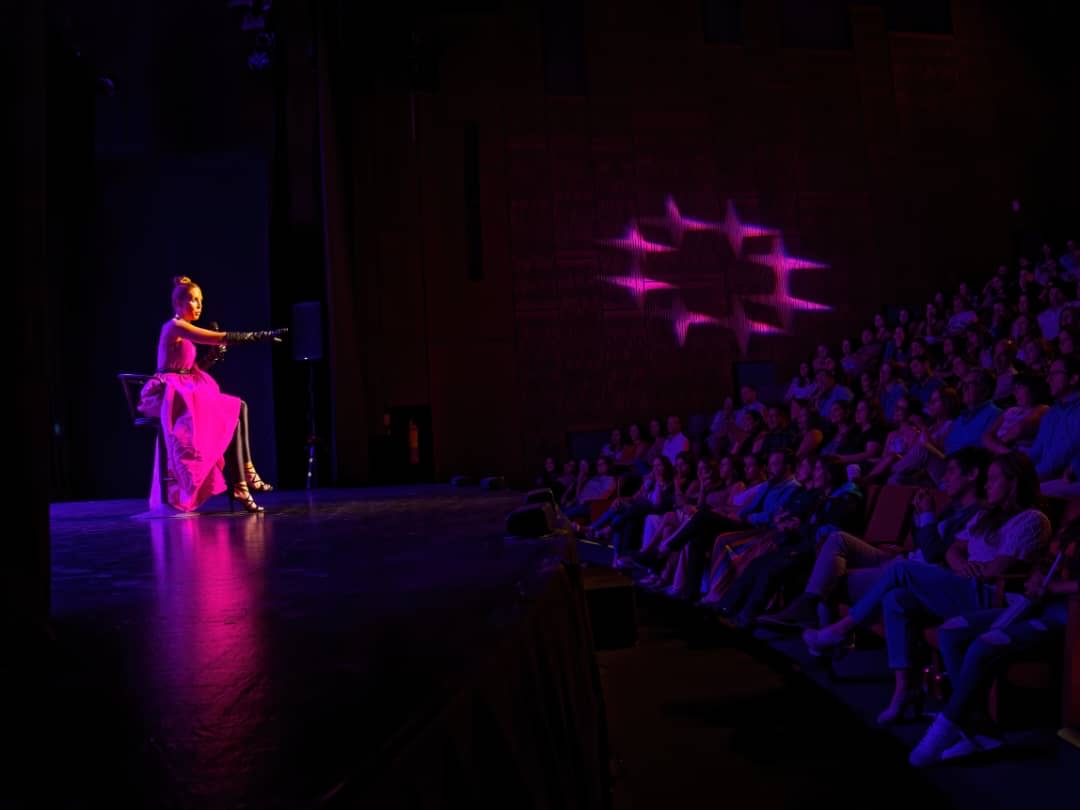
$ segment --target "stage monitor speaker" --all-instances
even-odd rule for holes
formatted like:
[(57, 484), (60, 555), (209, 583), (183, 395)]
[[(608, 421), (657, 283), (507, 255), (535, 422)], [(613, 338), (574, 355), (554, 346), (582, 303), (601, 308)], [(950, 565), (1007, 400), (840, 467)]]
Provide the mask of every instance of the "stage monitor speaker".
[(294, 360), (320, 360), (323, 354), (321, 304), (317, 301), (294, 303), (292, 310), (292, 324), (289, 336)]
[(585, 567), (584, 572), (584, 585), (594, 645), (597, 650), (619, 649), (634, 646), (638, 639), (636, 606), (633, 580), (620, 572), (604, 567)]
[(525, 498), (525, 504), (548, 503), (554, 508), (558, 505), (553, 491), (549, 488), (537, 488), (527, 492)]
[(550, 503), (534, 503), (522, 506), (510, 512), (506, 519), (506, 533), (507, 537), (536, 538), (555, 533), (557, 529), (555, 511)]

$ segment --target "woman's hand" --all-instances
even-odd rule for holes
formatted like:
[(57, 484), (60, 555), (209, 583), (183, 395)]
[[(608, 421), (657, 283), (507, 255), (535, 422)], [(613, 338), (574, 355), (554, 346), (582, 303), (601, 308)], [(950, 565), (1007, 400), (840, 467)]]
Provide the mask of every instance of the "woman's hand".
[(1025, 596), (1033, 600), (1041, 600), (1046, 594), (1043, 584), (1043, 578), (1038, 571), (1033, 571), (1025, 583), (1024, 590)]

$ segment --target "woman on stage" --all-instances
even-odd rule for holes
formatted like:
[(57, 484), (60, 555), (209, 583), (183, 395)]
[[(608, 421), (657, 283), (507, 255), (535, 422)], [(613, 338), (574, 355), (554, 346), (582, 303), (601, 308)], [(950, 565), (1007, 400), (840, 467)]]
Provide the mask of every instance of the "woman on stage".
[[(156, 375), (142, 388), (139, 409), (145, 416), (160, 418), (167, 458), (167, 491), (160, 493), (161, 500), (181, 511), (194, 511), (211, 496), (225, 491), (228, 476), (230, 503), (238, 501), (245, 510), (252, 513), (264, 511), (253, 499), (252, 492), (269, 492), (274, 488), (262, 480), (253, 465), (249, 443), (247, 405), (242, 399), (221, 392), (217, 383), (205, 370), (221, 358), (226, 346), (262, 342), (280, 342), (287, 329), (252, 332), (224, 332), (204, 329), (193, 325), (202, 314), (203, 298), (201, 289), (186, 275), (173, 279), (172, 306), (174, 314), (161, 328), (157, 352)], [(206, 357), (196, 362), (196, 343), (214, 347)]]

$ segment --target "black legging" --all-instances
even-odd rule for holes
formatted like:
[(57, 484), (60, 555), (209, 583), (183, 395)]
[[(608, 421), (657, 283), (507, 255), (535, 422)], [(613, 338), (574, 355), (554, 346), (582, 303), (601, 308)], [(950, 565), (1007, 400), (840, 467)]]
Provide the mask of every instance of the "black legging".
[(225, 452), (224, 458), (226, 467), (226, 472), (232, 486), (247, 482), (244, 470), (246, 464), (252, 463), (249, 438), (248, 406), (242, 399), (236, 429), (233, 437)]

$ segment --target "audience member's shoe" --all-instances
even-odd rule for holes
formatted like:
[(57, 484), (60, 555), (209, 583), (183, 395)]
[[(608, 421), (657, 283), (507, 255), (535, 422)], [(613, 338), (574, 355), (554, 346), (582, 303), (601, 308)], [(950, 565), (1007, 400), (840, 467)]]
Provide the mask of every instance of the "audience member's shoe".
[(941, 762), (988, 752), (1004, 745), (1004, 740), (979, 734), (965, 733), (961, 740), (943, 752), (940, 757)]
[(820, 656), (831, 653), (835, 653), (850, 648), (850, 638), (834, 630), (830, 626), (819, 630), (815, 629), (804, 630), (802, 637), (810, 653), (815, 656)]
[(778, 627), (793, 629), (801, 628), (810, 629), (816, 628), (818, 619), (817, 600), (813, 598), (803, 594), (786, 607), (776, 613), (761, 616), (757, 618), (758, 623)]
[(964, 735), (960, 727), (947, 718), (943, 713), (939, 713), (923, 737), (911, 752), (908, 760), (913, 767), (925, 767), (940, 762), (944, 753), (955, 746), (964, 739)]
[(914, 688), (901, 693), (894, 693), (889, 705), (884, 711), (879, 714), (877, 721), (879, 725), (894, 725), (903, 722), (911, 709), (912, 719), (917, 719), (921, 714), (926, 694), (921, 688)]

